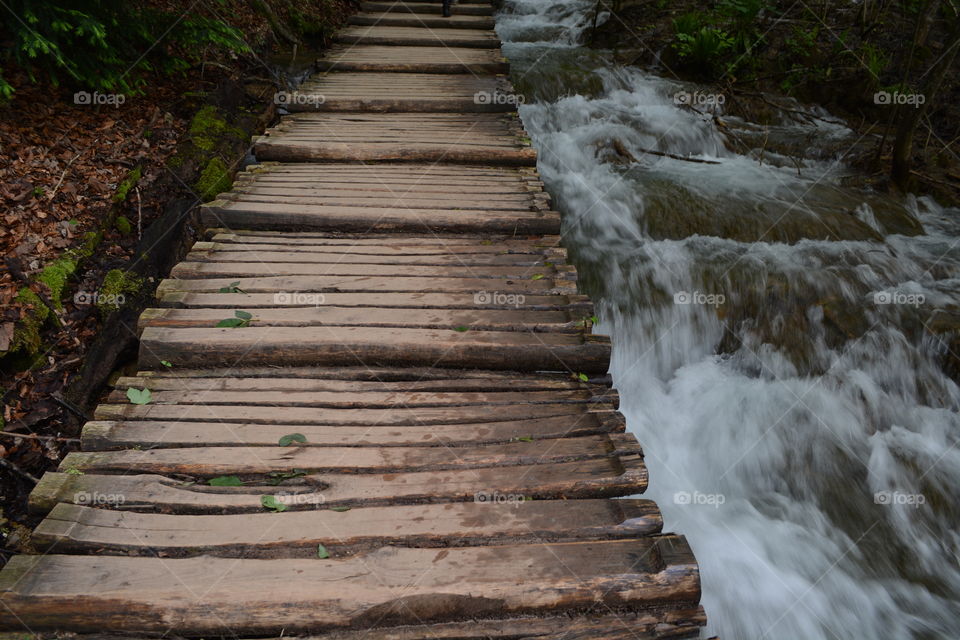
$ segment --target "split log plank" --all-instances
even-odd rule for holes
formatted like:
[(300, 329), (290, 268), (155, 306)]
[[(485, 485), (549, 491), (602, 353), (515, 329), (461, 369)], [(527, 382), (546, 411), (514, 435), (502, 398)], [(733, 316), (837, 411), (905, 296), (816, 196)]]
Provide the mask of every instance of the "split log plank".
[(168, 515), (135, 513), (59, 503), (35, 530), (31, 539), (41, 550), (62, 553), (85, 553), (187, 557), (205, 554), (221, 557), (297, 557), (315, 559), (319, 543), (335, 558), (388, 545), (421, 548), (474, 546), (636, 538), (659, 533), (663, 525), (659, 510), (652, 501), (635, 499), (615, 500), (545, 501), (526, 500), (523, 495), (511, 495), (486, 501), (453, 504), (357, 508), (346, 511), (321, 510), (235, 515)]
[[(204, 557), (176, 559), (52, 555), (14, 557), (0, 575), (0, 596), (7, 606), (0, 610), (0, 624), (9, 626), (27, 618), (38, 631), (68, 628), (78, 631), (162, 632), (183, 635), (216, 634), (241, 629), (247, 634), (390, 625), (521, 614), (621, 610), (658, 611), (696, 607), (700, 595), (698, 570), (685, 540), (675, 535), (622, 541), (598, 541), (442, 549), (410, 549), (391, 547), (341, 559), (243, 559)], [(297, 615), (277, 615), (285, 610)], [(135, 575), (137, 588), (130, 588)]]
[(188, 367), (235, 364), (241, 361), (248, 365), (274, 364), (281, 365), (311, 365), (320, 363), (333, 366), (349, 365), (359, 361), (364, 364), (394, 366), (398, 365), (527, 370), (563, 370), (605, 374), (610, 361), (610, 344), (599, 336), (544, 332), (466, 331), (448, 331), (435, 329), (350, 327), (254, 327), (232, 328), (174, 328), (146, 327), (141, 335), (139, 363), (145, 368), (157, 368), (165, 361)]
[(477, 446), (451, 447), (396, 447), (374, 448), (352, 447), (209, 447), (83, 452), (70, 452), (59, 465), (61, 470), (73, 469), (93, 473), (119, 473), (140, 472), (208, 478), (224, 475), (254, 476), (301, 471), (309, 473), (395, 473), (420, 471), (465, 470), (488, 467), (504, 467), (553, 463), (641, 454), (639, 445), (631, 434), (622, 433)]
[(323, 447), (366, 446), (464, 446), (470, 444), (496, 444), (514, 441), (563, 438), (624, 431), (624, 425), (618, 413), (611, 412), (564, 418), (523, 419), (505, 422), (418, 426), (407, 426), (392, 429), (342, 426), (304, 425), (269, 425), (242, 423), (135, 421), (92, 421), (85, 424), (82, 433), (83, 451), (98, 451), (128, 448), (162, 448), (236, 446), (277, 446), (280, 439), (290, 433), (301, 433), (307, 441), (303, 446)]
[(176, 480), (156, 475), (117, 475), (46, 473), (31, 493), (29, 505), (32, 512), (44, 515), (60, 502), (83, 505), (99, 502), (101, 507), (160, 511), (170, 513), (262, 513), (261, 496), (285, 493), (284, 503), (291, 510), (398, 504), (474, 501), (478, 494), (521, 494), (538, 500), (555, 499), (580, 499), (627, 496), (642, 493), (647, 487), (647, 471), (639, 454), (562, 463), (473, 469), (469, 471), (438, 471), (379, 474), (345, 474), (327, 473), (298, 479), (300, 484), (268, 485), (263, 482), (236, 487), (218, 487)]

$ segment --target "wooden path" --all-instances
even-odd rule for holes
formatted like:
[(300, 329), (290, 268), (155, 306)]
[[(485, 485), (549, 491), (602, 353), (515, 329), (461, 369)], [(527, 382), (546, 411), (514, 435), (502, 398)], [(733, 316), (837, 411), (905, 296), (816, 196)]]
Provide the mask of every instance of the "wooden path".
[(32, 539), (42, 554), (15, 556), (0, 574), (0, 626), (23, 631), (219, 637), (311, 636), (361, 640), (520, 638), (693, 638), (703, 623), (697, 565), (683, 537), (664, 532), (656, 504), (636, 497), (648, 483), (640, 446), (626, 430), (607, 378), (610, 342), (592, 334), (592, 305), (577, 292), (576, 274), (559, 242), (560, 220), (534, 169), (536, 157), (516, 115), (489, 95), (510, 92), (487, 1), (461, 1), (450, 20), (439, 18), (439, 2), (366, 2), (277, 125), (254, 143), (258, 161), (202, 213), (209, 231), (159, 287), (157, 306), (140, 317), (140, 374), (119, 378), (82, 433), (82, 451), (67, 455), (57, 472), (45, 474), (31, 497), (31, 509), (46, 516)]

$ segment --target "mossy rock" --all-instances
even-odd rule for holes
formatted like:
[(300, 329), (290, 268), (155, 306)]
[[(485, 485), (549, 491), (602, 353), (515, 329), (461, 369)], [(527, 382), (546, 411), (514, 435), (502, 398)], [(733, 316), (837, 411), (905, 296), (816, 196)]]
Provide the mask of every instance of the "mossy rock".
[(226, 120), (219, 115), (217, 108), (211, 105), (206, 105), (195, 114), (189, 126), (189, 133), (191, 140), (196, 147), (207, 152), (212, 152), (216, 149), (218, 141), (226, 135), (241, 140), (246, 137), (243, 131), (228, 124)]
[(96, 304), (101, 314), (106, 315), (127, 305), (129, 301), (139, 296), (143, 289), (143, 279), (137, 275), (118, 269), (111, 269), (105, 276), (98, 293)]
[(218, 157), (214, 157), (208, 161), (196, 183), (196, 190), (203, 201), (207, 202), (215, 199), (218, 194), (229, 191), (232, 185), (231, 173), (229, 168), (222, 159)]

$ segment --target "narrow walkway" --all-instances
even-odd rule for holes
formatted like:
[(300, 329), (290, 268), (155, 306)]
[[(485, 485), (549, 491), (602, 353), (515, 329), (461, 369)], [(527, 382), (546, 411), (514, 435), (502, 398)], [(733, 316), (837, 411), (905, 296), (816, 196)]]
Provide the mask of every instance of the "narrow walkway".
[(279, 123), (254, 144), (260, 164), (239, 175), (232, 190), (203, 208), (208, 241), (199, 242), (158, 289), (158, 305), (141, 316), (140, 374), (121, 378), (82, 433), (82, 451), (68, 455), (56, 473), (46, 473), (31, 497), (31, 509), (46, 516), (33, 537), (43, 555), (15, 557), (0, 574), (0, 625), (15, 630), (243, 637), (314, 634), (341, 639), (490, 638), (693, 638), (703, 623), (696, 562), (682, 537), (664, 533), (657, 505), (635, 497), (648, 482), (640, 448), (625, 427), (607, 378), (610, 342), (591, 333), (593, 311), (559, 242), (560, 221), (534, 169), (537, 159), (515, 113), (489, 96), (510, 91), (488, 1), (462, 1), (449, 21), (439, 17), (439, 2), (367, 2)]

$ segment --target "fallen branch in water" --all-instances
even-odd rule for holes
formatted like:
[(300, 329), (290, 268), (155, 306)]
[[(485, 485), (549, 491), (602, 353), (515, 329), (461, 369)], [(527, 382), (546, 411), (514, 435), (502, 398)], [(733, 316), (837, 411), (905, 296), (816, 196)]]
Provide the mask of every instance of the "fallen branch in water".
[[(669, 158), (688, 162), (706, 164), (722, 164), (718, 161), (708, 160), (686, 157), (664, 152), (640, 148), (639, 152), (646, 154)], [(619, 139), (613, 139), (611, 143), (614, 150), (621, 157), (631, 162), (639, 162), (636, 158), (624, 145)]]

